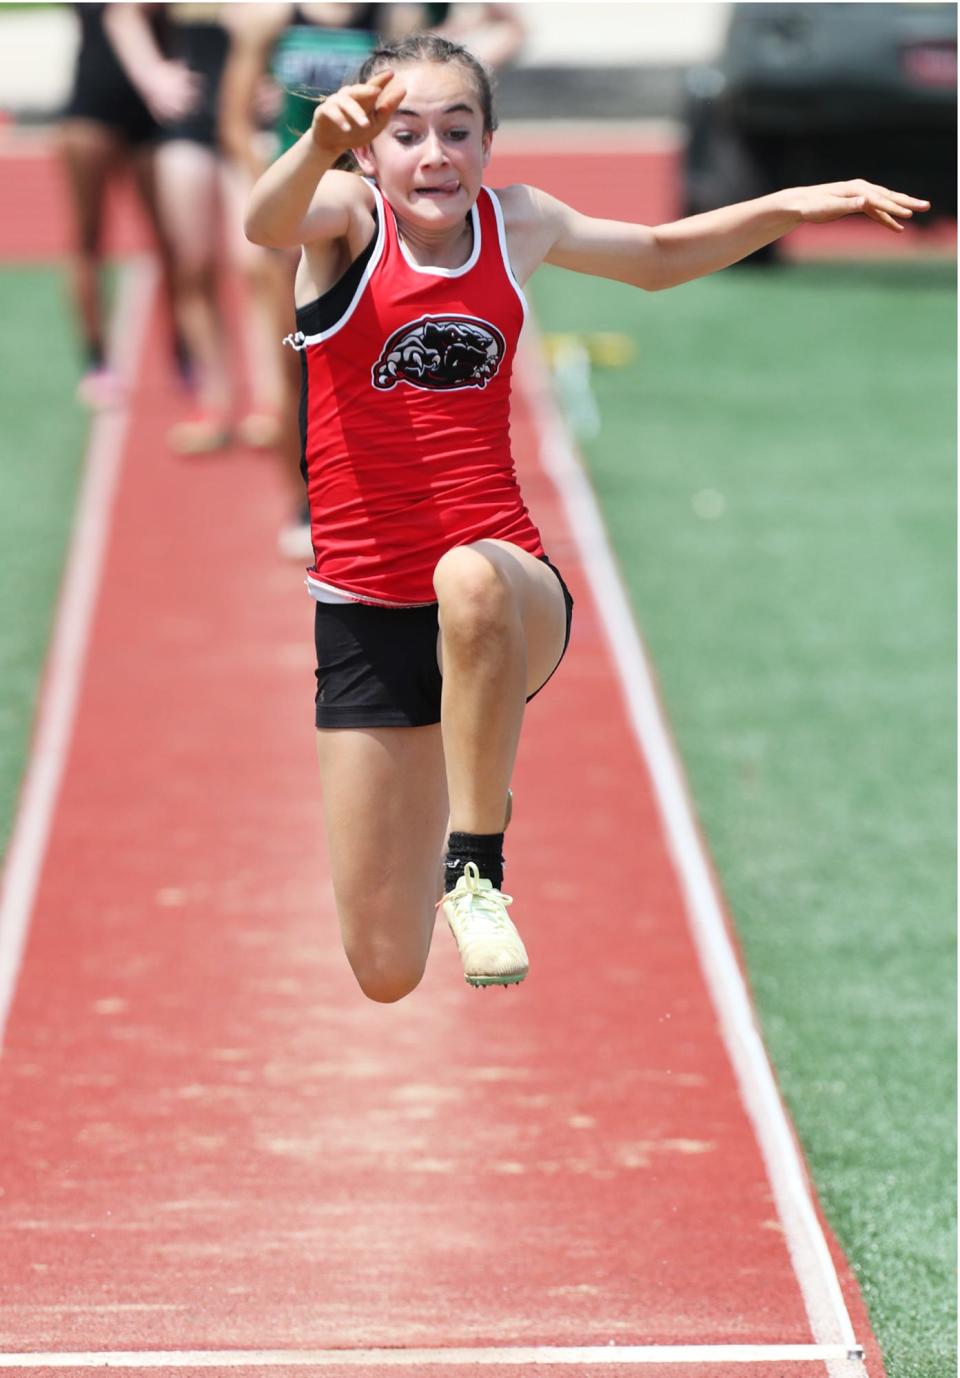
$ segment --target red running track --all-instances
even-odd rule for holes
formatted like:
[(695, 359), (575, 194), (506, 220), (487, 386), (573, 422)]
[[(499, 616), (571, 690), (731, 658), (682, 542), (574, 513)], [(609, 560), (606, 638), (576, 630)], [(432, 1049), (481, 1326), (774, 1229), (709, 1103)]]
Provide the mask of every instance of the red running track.
[[(494, 186), (528, 180), (590, 214), (654, 224), (674, 219), (682, 213), (678, 179), (679, 146), (675, 137), (624, 131), (612, 142), (609, 134), (599, 136), (587, 126), (580, 132), (566, 127), (560, 135), (546, 127), (539, 135), (507, 129), (499, 133), (487, 180)], [(70, 243), (70, 210), (60, 170), (52, 153), (50, 139), (41, 134), (26, 139), (15, 131), (0, 132), (0, 242), (4, 256), (27, 260), (46, 260), (66, 253)], [(956, 222), (944, 220), (924, 229), (911, 225), (897, 236), (861, 216), (824, 226), (801, 226), (783, 240), (786, 257), (905, 257), (956, 254)], [(146, 232), (130, 188), (120, 180), (113, 192), (113, 212), (107, 219), (105, 246), (109, 252), (126, 253), (144, 245)], [(923, 189), (908, 188), (920, 196)]]
[[(516, 810), (508, 847), (508, 886), (532, 960), (531, 978), (517, 991), (475, 991), (464, 985), (451, 939), (439, 927), (427, 977), (399, 1006), (373, 1006), (357, 992), (340, 949), (326, 876), (312, 748), (311, 608), (299, 571), (276, 561), (273, 536), (284, 514), (284, 488), (269, 462), (241, 451), (189, 462), (172, 458), (161, 440), (174, 415), (155, 318), (133, 396), (121, 477), (76, 718), (0, 1068), (0, 1121), (5, 1126), (0, 1231), (0, 1353), (46, 1352), (675, 1345), (812, 1345), (813, 1338), (763, 1165), (707, 994), (650, 784), (559, 498), (539, 468), (530, 399), (518, 396), (514, 439), (527, 499), (577, 600), (574, 640), (563, 670), (530, 709), (515, 780)], [(731, 1367), (719, 1362), (643, 1366), (653, 1377), (805, 1378), (828, 1371), (823, 1362), (771, 1360)], [(867, 1364), (830, 1370), (879, 1378), (883, 1370), (848, 1270), (833, 1250)], [(635, 1372), (633, 1366), (581, 1364), (579, 1375)], [(542, 1370), (530, 1363), (494, 1367), (509, 1378)], [(423, 1378), (459, 1370), (424, 1361)]]

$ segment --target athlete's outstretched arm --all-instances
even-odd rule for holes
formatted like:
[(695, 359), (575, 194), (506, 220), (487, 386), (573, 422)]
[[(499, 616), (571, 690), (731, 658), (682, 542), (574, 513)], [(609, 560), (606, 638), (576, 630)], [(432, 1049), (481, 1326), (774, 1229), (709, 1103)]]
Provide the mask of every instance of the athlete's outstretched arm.
[(374, 74), (367, 83), (344, 87), (317, 107), (310, 129), (261, 176), (250, 195), (245, 222), (245, 236), (255, 243), (274, 248), (291, 248), (319, 240), (334, 240), (346, 236), (349, 220), (349, 195), (357, 180), (351, 175), (336, 173), (319, 185), (342, 153), (370, 142), (384, 128), (405, 94), (405, 89), (389, 70)]
[(928, 202), (860, 180), (782, 190), (766, 196), (654, 227), (588, 217), (535, 189), (528, 189), (531, 201), (527, 216), (521, 215), (523, 240), (539, 239), (540, 260), (576, 271), (621, 281), (652, 291), (684, 283), (735, 263), (803, 223), (823, 223), (861, 212), (895, 232), (903, 229), (902, 221), (929, 208)]

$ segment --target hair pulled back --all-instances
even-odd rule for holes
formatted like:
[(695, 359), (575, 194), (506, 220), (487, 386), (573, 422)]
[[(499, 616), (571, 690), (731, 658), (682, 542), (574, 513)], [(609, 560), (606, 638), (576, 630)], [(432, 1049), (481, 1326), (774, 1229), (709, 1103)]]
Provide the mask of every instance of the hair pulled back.
[(497, 127), (494, 105), (492, 76), (480, 61), (464, 47), (434, 34), (422, 33), (412, 35), (382, 44), (372, 51), (361, 66), (358, 76), (359, 83), (365, 82), (378, 71), (416, 62), (428, 62), (436, 64), (458, 64), (466, 71), (474, 84), (481, 107), (484, 133), (492, 133)]

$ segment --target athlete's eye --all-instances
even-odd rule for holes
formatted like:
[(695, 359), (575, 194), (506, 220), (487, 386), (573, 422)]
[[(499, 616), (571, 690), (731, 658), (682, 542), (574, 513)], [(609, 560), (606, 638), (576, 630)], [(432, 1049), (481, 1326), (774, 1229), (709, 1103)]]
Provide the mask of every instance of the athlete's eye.
[(406, 146), (413, 143), (415, 137), (412, 131), (402, 130), (395, 132), (394, 137), (396, 141), (402, 145)]
[(453, 141), (461, 142), (469, 138), (469, 130), (465, 129), (453, 129), (448, 131), (447, 137)]

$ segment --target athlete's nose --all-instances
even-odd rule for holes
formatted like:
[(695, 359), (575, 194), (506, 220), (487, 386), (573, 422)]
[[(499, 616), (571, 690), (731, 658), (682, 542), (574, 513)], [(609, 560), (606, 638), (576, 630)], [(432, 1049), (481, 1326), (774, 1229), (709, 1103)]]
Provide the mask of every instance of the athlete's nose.
[(442, 165), (446, 160), (446, 153), (441, 139), (435, 131), (431, 130), (426, 134), (421, 147), (421, 166), (436, 167)]

